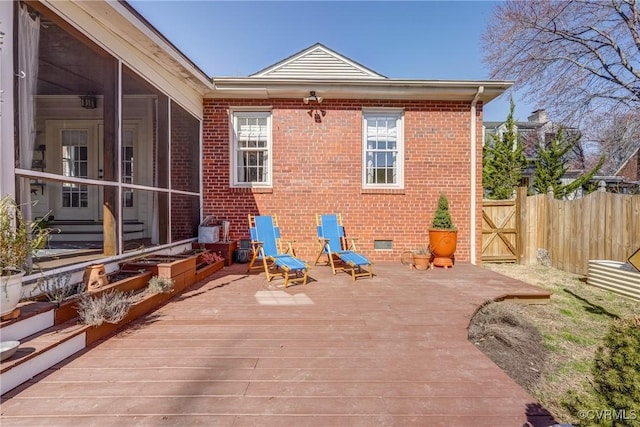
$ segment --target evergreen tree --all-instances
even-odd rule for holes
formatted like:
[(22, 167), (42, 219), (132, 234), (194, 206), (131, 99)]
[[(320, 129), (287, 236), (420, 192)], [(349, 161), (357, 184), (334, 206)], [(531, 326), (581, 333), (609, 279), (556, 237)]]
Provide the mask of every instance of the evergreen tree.
[(578, 144), (581, 137), (579, 134), (574, 138), (568, 139), (565, 137), (564, 130), (560, 128), (554, 138), (547, 144), (540, 144), (537, 158), (535, 162), (535, 170), (533, 184), (533, 189), (538, 193), (544, 194), (548, 192), (549, 188), (553, 189), (555, 198), (560, 199), (564, 198), (574, 192), (579, 188), (584, 187), (598, 171), (604, 162), (604, 156), (592, 170), (581, 175), (571, 182), (567, 184), (562, 184), (561, 179), (566, 173), (568, 168), (566, 155), (572, 148)]
[[(624, 319), (618, 319), (613, 321), (602, 345), (596, 351), (591, 371), (593, 378), (586, 389), (587, 393), (577, 393), (571, 390), (562, 403), (569, 411), (580, 419), (580, 426), (588, 427), (592, 426), (613, 427), (640, 427), (640, 420), (638, 404), (640, 400), (640, 317)], [(585, 417), (585, 414), (599, 414), (602, 416)]]
[(505, 123), (506, 129), (501, 135), (491, 135), (491, 139), (485, 143), (483, 151), (483, 185), (485, 196), (490, 199), (508, 199), (512, 197), (515, 188), (520, 184), (523, 172), (527, 165), (524, 153), (524, 145), (517, 131), (514, 115), (515, 105), (513, 99), (510, 99), (510, 110)]

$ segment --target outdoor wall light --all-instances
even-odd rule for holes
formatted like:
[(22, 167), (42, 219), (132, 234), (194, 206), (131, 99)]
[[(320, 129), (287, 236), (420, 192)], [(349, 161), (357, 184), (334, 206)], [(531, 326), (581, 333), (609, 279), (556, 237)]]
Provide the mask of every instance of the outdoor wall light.
[(87, 109), (95, 109), (97, 106), (97, 98), (93, 95), (84, 95), (79, 97), (81, 100), (81, 107)]
[(310, 93), (308, 97), (304, 97), (303, 100), (304, 104), (309, 104), (309, 102), (317, 102), (318, 104), (322, 103), (323, 99), (322, 97), (316, 96), (316, 92), (314, 91), (310, 91)]

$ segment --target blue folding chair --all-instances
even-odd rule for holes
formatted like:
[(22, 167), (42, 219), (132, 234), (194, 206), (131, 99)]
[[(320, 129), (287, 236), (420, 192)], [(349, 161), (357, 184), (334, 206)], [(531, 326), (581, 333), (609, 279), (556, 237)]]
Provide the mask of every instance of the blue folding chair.
[(348, 246), (342, 219), (341, 214), (316, 214), (317, 230), (319, 240), (321, 248), (314, 265), (317, 265), (320, 259), (324, 255), (328, 256), (326, 264), (330, 265), (334, 274), (339, 270), (347, 271), (351, 273), (353, 280), (357, 277), (369, 276), (371, 278), (373, 277), (372, 268), (372, 263), (363, 255), (357, 252), (354, 239)]
[(252, 270), (256, 261), (261, 261), (268, 281), (271, 281), (273, 277), (280, 276), (284, 277), (284, 284), (286, 288), (290, 282), (298, 282), (307, 283), (307, 274), (309, 266), (303, 261), (295, 257), (295, 253), (291, 242), (288, 242), (286, 251), (282, 252), (282, 245), (279, 228), (276, 215), (270, 216), (263, 216), (249, 215), (249, 225), (253, 255), (248, 268), (248, 272)]

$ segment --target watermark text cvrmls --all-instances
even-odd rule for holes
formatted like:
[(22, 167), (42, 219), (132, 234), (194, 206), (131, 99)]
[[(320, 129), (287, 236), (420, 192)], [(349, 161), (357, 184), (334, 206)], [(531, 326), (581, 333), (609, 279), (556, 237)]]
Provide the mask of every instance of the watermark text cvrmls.
[(638, 415), (635, 409), (628, 410), (624, 409), (620, 410), (604, 409), (599, 410), (582, 410), (578, 412), (578, 417), (581, 419), (596, 420), (611, 421), (615, 421), (634, 420), (638, 419)]

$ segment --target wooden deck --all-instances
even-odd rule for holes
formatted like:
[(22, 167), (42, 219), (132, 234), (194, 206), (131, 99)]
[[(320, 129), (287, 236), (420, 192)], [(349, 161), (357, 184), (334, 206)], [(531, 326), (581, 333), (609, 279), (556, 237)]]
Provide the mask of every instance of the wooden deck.
[(311, 283), (283, 288), (281, 279), (267, 284), (264, 273), (245, 274), (247, 264), (228, 266), (126, 329), (2, 396), (0, 424), (4, 426), (159, 426), (458, 426), (551, 426), (555, 421), (537, 402), (467, 340), (467, 327), (472, 314), (487, 300), (517, 297), (529, 302), (549, 298), (548, 292), (473, 265), (457, 264), (453, 269), (411, 270), (399, 264), (374, 264), (375, 278), (354, 281), (346, 273), (333, 276), (329, 267), (316, 266), (310, 270)]

